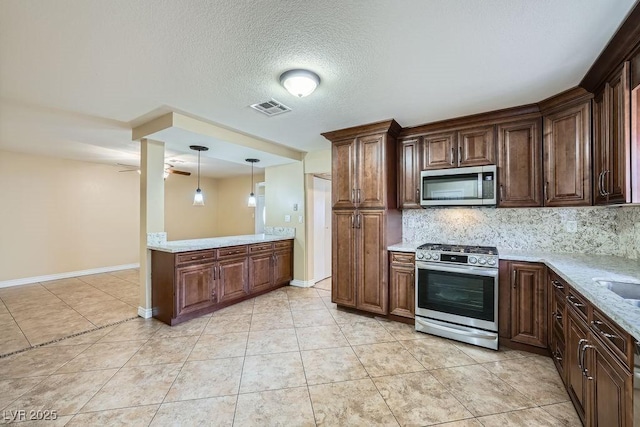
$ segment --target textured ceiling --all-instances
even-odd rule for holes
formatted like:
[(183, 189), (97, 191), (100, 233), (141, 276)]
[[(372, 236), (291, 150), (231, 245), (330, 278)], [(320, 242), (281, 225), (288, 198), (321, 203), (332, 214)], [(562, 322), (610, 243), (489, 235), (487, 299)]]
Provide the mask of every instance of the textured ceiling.
[[(631, 8), (634, 0), (405, 0), (401, 1), (309, 0), (218, 1), (204, 0), (1, 0), (0, 11), (0, 149), (114, 163), (130, 161), (138, 156), (138, 144), (131, 141), (130, 128), (170, 110), (179, 111), (268, 140), (307, 152), (330, 147), (319, 133), (393, 117), (404, 126), (534, 102), (577, 85)], [(316, 93), (298, 100), (279, 86), (278, 75), (291, 68), (310, 68), (323, 79)], [(273, 98), (294, 109), (288, 114), (267, 118), (247, 106)], [(250, 169), (230, 165), (227, 174), (245, 173)]]

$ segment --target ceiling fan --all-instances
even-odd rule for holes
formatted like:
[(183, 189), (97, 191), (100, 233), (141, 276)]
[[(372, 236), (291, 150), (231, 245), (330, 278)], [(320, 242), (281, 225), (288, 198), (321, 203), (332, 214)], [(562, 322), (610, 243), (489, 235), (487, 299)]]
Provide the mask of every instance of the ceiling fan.
[[(174, 165), (169, 164), (165, 162), (164, 177), (165, 179), (171, 174), (190, 176), (191, 172), (184, 171), (173, 169)], [(136, 166), (127, 164), (117, 163), (117, 165), (128, 169), (118, 171), (121, 172), (130, 172), (135, 171), (140, 173), (140, 168)]]

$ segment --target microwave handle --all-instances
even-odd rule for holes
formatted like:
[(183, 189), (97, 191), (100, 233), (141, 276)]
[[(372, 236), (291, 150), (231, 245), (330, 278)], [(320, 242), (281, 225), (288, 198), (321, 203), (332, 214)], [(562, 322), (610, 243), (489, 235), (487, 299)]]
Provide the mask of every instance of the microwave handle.
[(483, 173), (481, 172), (479, 173), (478, 174), (478, 197), (479, 199), (483, 199)]

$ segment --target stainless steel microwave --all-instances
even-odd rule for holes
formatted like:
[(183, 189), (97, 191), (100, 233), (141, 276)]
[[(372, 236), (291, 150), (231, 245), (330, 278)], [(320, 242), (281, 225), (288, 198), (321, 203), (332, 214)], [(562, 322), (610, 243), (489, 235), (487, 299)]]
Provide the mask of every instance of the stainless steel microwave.
[(497, 169), (495, 165), (446, 169), (438, 170), (426, 170), (421, 172), (420, 183), (420, 203), (422, 207), (445, 206), (493, 206), (497, 205), (496, 196)]

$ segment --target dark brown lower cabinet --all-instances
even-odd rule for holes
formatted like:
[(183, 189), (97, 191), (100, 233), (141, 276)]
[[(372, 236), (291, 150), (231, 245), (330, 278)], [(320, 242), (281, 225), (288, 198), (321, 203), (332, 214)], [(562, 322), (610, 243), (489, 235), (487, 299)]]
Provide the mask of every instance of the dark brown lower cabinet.
[(566, 365), (567, 373), (567, 390), (577, 412), (582, 422), (585, 423), (585, 417), (587, 401), (587, 380), (584, 374), (582, 360), (582, 354), (581, 349), (587, 339), (588, 333), (588, 329), (585, 323), (576, 314), (574, 310), (570, 308), (568, 311), (566, 338), (567, 337)]
[(170, 253), (159, 251), (152, 251), (152, 296), (153, 316), (171, 326), (208, 313), (286, 284), (293, 279), (293, 240), (282, 241), (178, 253)]
[(409, 318), (415, 318), (415, 266), (413, 253), (390, 252), (390, 268), (389, 291), (389, 310), (390, 314)]

